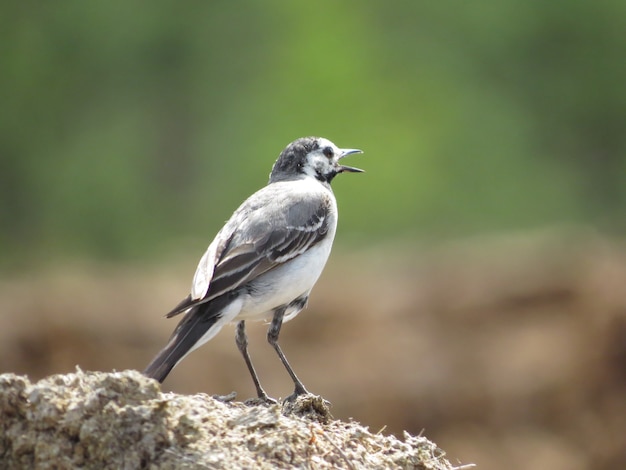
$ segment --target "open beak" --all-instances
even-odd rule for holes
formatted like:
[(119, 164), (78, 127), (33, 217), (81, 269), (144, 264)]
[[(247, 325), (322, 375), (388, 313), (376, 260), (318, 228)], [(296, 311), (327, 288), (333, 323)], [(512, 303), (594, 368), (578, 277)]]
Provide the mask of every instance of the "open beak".
[[(341, 149), (341, 155), (339, 156), (339, 160), (349, 155), (354, 154), (359, 154), (363, 153), (363, 151), (359, 149)], [(353, 172), (355, 173), (364, 172), (364, 170), (358, 168), (342, 165), (339, 166), (339, 171), (342, 172)]]

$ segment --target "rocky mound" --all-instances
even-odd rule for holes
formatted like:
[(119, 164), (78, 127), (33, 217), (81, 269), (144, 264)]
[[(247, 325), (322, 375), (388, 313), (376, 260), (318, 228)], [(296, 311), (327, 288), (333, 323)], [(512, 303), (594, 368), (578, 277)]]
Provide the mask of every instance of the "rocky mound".
[(9, 374), (0, 375), (0, 460), (2, 468), (113, 468), (117, 469), (166, 468), (316, 468), (391, 468), (441, 470), (453, 469), (436, 445), (424, 438), (405, 434), (403, 441), (380, 433), (374, 434), (357, 422), (343, 422), (332, 419), (327, 405), (320, 397), (304, 396), (288, 406), (228, 402), (202, 394), (190, 396), (162, 393), (158, 384), (135, 371), (105, 373), (76, 371), (76, 373), (52, 376), (33, 384), (26, 377)]

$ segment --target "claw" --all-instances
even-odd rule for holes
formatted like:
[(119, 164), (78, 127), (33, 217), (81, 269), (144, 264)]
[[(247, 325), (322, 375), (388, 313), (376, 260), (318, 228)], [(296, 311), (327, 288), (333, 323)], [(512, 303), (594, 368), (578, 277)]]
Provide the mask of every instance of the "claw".
[(264, 405), (269, 406), (278, 404), (278, 401), (272, 398), (265, 394), (264, 396), (261, 396), (253, 398), (248, 399), (244, 401), (244, 404), (249, 406)]

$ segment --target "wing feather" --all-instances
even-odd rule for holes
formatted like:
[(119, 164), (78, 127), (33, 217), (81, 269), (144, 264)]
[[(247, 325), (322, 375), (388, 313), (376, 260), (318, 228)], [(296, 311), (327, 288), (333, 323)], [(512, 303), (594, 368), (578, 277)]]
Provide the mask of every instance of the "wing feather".
[(329, 212), (332, 206), (329, 196), (323, 193), (313, 198), (309, 195), (303, 194), (296, 198), (292, 196), (281, 204), (276, 204), (275, 196), (261, 191), (251, 205), (252, 197), (238, 209), (213, 241), (201, 260), (194, 276), (191, 295), (185, 299), (166, 316), (170, 317), (183, 312), (192, 306), (209, 301), (229, 291), (236, 289), (266, 272), (302, 254), (323, 239), (329, 229), (331, 222)]

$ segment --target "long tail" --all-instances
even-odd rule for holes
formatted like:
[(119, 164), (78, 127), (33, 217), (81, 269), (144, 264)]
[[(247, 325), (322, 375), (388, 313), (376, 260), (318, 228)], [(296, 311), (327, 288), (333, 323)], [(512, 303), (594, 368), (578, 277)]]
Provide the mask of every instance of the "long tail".
[(221, 329), (223, 322), (219, 321), (222, 317), (222, 312), (228, 303), (227, 294), (204, 304), (200, 304), (191, 308), (177, 326), (168, 343), (157, 355), (146, 368), (143, 373), (147, 376), (155, 379), (162, 383), (174, 367), (189, 353), (213, 337)]

